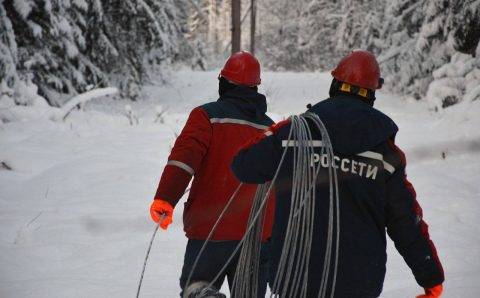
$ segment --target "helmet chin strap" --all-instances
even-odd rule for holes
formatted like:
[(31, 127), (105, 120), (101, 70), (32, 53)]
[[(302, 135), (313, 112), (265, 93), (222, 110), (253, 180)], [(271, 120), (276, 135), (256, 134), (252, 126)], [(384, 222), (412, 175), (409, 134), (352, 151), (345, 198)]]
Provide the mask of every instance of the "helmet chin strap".
[(373, 106), (375, 99), (376, 99), (375, 94), (375, 90), (359, 87), (340, 81), (334, 78), (331, 84), (329, 93), (330, 97), (332, 97), (340, 93), (353, 95), (358, 98), (370, 105)]

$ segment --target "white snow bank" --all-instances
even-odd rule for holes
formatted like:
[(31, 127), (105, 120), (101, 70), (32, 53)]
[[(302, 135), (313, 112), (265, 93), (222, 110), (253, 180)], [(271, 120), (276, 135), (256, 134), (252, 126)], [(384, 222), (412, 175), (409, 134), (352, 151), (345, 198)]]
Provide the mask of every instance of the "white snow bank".
[(457, 53), (451, 57), (451, 61), (434, 71), (433, 74), (434, 79), (429, 86), (426, 95), (426, 99), (432, 107), (436, 109), (448, 107), (464, 100), (469, 101), (480, 99), (480, 56), (474, 57), (469, 55)]
[(91, 90), (73, 97), (60, 108), (52, 107), (48, 105), (45, 99), (37, 94), (37, 88), (33, 83), (29, 86), (25, 85), (22, 93), (23, 101), (23, 105), (16, 104), (12, 94), (5, 92), (0, 93), (0, 118), (1, 122), (25, 121), (29, 120), (48, 119), (55, 121), (60, 121), (65, 119), (75, 107), (97, 98), (118, 94), (118, 89), (113, 87), (105, 88), (100, 88)]

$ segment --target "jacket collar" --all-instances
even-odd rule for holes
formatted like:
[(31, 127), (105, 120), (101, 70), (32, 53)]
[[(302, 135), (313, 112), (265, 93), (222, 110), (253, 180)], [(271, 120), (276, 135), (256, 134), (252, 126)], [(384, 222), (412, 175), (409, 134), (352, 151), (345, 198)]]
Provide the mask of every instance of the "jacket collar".
[(250, 88), (243, 86), (239, 86), (229, 91), (228, 91), (219, 98), (218, 101), (223, 101), (228, 102), (234, 105), (240, 109), (245, 113), (250, 116), (258, 118), (262, 116), (266, 113), (267, 109), (266, 97), (262, 94), (255, 91)]
[(320, 102), (311, 108), (310, 110), (318, 115), (325, 124), (329, 132), (332, 143), (335, 150), (343, 154), (355, 154), (371, 150), (388, 139), (394, 137), (398, 130), (397, 126), (388, 116), (374, 108), (364, 101), (350, 95), (338, 94), (331, 98)]

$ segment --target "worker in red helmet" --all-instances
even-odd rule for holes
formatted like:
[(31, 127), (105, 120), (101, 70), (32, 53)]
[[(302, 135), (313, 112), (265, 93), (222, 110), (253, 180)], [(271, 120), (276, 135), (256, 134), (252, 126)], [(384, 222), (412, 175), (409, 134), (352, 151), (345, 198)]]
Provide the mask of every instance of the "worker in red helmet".
[(341, 93), (356, 97), (372, 106), (375, 99), (375, 90), (380, 89), (384, 83), (384, 79), (380, 77), (380, 69), (377, 61), (374, 55), (368, 51), (356, 50), (351, 53), (342, 59), (336, 68), (332, 72), (333, 80), (329, 92), (331, 97)]
[[(318, 116), (324, 124), (330, 137), (334, 154), (332, 165), (338, 174), (339, 216), (335, 218), (339, 223), (338, 251), (333, 252), (338, 260), (335, 277), (324, 278), (325, 266), (333, 264), (325, 264), (326, 252), (331, 252), (324, 246), (328, 241), (328, 230), (332, 225), (329, 208), (331, 185), (328, 176), (331, 168), (322, 148), (324, 143), (320, 133), (313, 123), (308, 123), (313, 134), (314, 154), (305, 159), (309, 166), (316, 164), (320, 169), (315, 185), (314, 221), (308, 272), (307, 288), (298, 288), (299, 281), (286, 278), (272, 285), (272, 292), (282, 297), (304, 297), (371, 298), (380, 296), (386, 271), (386, 259), (387, 233), (410, 268), (417, 282), (426, 292), (417, 298), (436, 298), (441, 296), (444, 273), (435, 247), (430, 238), (414, 188), (406, 178), (406, 156), (394, 142), (398, 129), (396, 125), (388, 116), (373, 108), (375, 92), (382, 84), (379, 66), (373, 54), (366, 51), (355, 51), (343, 58), (332, 73), (333, 79), (330, 90), (330, 98), (309, 107), (309, 112)], [(291, 216), (292, 185), (300, 182), (293, 180), (293, 163), (295, 143), (290, 141), (292, 121), (286, 120), (271, 127), (262, 137), (258, 137), (243, 146), (233, 160), (232, 169), (238, 179), (246, 183), (263, 183), (273, 179), (281, 160), (285, 158), (276, 180), (276, 190), (275, 217), (271, 240), (270, 281), (274, 281), (276, 276), (286, 276), (290, 274), (280, 264), (285, 236), (289, 226), (288, 220)], [(301, 252), (299, 248), (295, 256), (289, 255), (289, 259), (298, 260)], [(327, 286), (321, 296), (319, 292), (323, 280)]]
[[(196, 297), (194, 292), (205, 291), (204, 286), (209, 284), (219, 273), (219, 277), (214, 283), (214, 289), (206, 289), (210, 291), (219, 290), (226, 276), (231, 288), (237, 264), (238, 253), (229, 264), (227, 261), (244, 235), (249, 214), (256, 189), (256, 185), (245, 185), (241, 187), (211, 236), (207, 239), (215, 223), (239, 185), (239, 181), (232, 174), (229, 167), (232, 158), (241, 145), (270, 126), (274, 122), (266, 115), (267, 105), (265, 96), (259, 93), (257, 87), (261, 82), (259, 61), (250, 53), (243, 51), (234, 54), (227, 60), (219, 76), (219, 99), (193, 109), (181, 133), (176, 140), (160, 180), (157, 191), (150, 209), (152, 219), (165, 230), (172, 221), (173, 211), (193, 176), (190, 193), (184, 207), (183, 218), (184, 230), (188, 239), (180, 282), (182, 293), (186, 297)], [(272, 223), (273, 201), (268, 204), (262, 238), (263, 243), (260, 261), (259, 288), (259, 297), (264, 297), (267, 283), (268, 248), (267, 241), (270, 236)], [(205, 244), (205, 248), (194, 270), (192, 268), (201, 248)]]

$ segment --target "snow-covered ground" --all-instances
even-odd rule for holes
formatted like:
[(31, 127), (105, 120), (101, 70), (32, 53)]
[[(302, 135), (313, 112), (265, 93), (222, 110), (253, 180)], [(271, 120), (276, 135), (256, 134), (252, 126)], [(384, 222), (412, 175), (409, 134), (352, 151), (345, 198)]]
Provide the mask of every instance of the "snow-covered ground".
[[(0, 297), (134, 297), (147, 245), (154, 227), (149, 218), (148, 209), (175, 135), (180, 131), (189, 111), (196, 106), (216, 98), (217, 72), (199, 72), (177, 71), (165, 86), (148, 86), (145, 100), (135, 103), (101, 98), (87, 104), (84, 111), (73, 111), (64, 122), (53, 122), (39, 116), (0, 125), (0, 223)], [(437, 113), (432, 111), (423, 102), (409, 102), (392, 95), (380, 94), (376, 107), (392, 117), (401, 128), (396, 141), (407, 152), (409, 177), (416, 187), (417, 193), (446, 272), (445, 297), (480, 297), (480, 183), (480, 101), (459, 104)], [(166, 231), (161, 231), (157, 236), (145, 275), (141, 297), (178, 297), (178, 282), (186, 240), (182, 230), (181, 217), (183, 204), (178, 204), (173, 225)], [(330, 80), (329, 73), (265, 73), (261, 89), (269, 98), (269, 110), (275, 119), (304, 111), (305, 105), (326, 97)], [(388, 271), (382, 297), (413, 297), (422, 292), (393, 245), (389, 243)], [(128, 104), (140, 123), (131, 125), (125, 109)], [(166, 113), (155, 122), (158, 112), (166, 109)]]

